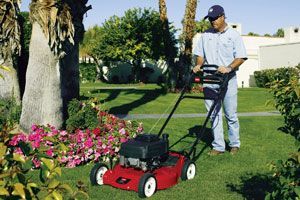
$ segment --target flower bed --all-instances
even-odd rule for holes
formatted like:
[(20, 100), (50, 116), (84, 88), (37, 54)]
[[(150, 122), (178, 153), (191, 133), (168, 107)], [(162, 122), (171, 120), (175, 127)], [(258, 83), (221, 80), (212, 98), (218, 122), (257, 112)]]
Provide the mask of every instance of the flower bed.
[(58, 130), (54, 127), (50, 125), (44, 126), (33, 125), (31, 131), (28, 135), (21, 133), (14, 135), (10, 140), (9, 145), (14, 146), (14, 152), (25, 156), (19, 146), (22, 143), (28, 144), (34, 153), (32, 160), (35, 168), (41, 167), (39, 158), (41, 154), (46, 155), (51, 158), (57, 159), (61, 165), (70, 168), (87, 163), (101, 160), (106, 162), (112, 159), (117, 159), (121, 143), (126, 141), (131, 138), (134, 138), (137, 134), (141, 134), (143, 130), (142, 124), (137, 122), (127, 121), (120, 119), (115, 116), (102, 111), (99, 113), (102, 123), (92, 130), (88, 129), (83, 130), (77, 129), (74, 133), (70, 133), (65, 130)]

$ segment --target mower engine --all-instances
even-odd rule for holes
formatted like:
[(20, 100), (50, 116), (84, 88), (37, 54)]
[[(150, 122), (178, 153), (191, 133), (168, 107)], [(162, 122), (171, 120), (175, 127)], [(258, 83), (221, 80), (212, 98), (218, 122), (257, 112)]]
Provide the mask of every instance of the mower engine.
[(169, 148), (168, 135), (163, 133), (163, 139), (159, 138), (157, 135), (151, 134), (142, 134), (133, 139), (131, 139), (126, 142), (121, 144), (120, 155), (120, 165), (124, 167), (132, 167), (143, 170), (143, 171), (152, 170), (159, 167), (163, 161), (167, 160), (168, 154), (168, 146)]

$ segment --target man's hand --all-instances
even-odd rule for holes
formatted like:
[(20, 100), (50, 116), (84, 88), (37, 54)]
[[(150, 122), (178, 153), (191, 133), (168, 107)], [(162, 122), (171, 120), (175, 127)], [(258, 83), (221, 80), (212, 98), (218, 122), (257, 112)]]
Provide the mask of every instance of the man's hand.
[(201, 71), (201, 66), (200, 65), (196, 65), (193, 69), (193, 72), (196, 73), (200, 71)]
[(231, 67), (219, 66), (218, 70), (217, 71), (223, 74), (228, 73), (232, 71), (232, 68)]

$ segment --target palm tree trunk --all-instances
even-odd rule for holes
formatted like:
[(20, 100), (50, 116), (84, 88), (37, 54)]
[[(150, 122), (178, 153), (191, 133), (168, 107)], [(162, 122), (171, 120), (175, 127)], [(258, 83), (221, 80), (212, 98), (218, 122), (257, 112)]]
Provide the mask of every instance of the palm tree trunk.
[(29, 59), (26, 76), (26, 84), (23, 99), (22, 112), (20, 121), (20, 125), (25, 131), (29, 130), (32, 124), (44, 125), (49, 124), (53, 125), (57, 128), (62, 128), (67, 117), (67, 106), (69, 101), (73, 98), (79, 98), (79, 43), (83, 36), (84, 30), (82, 22), (84, 13), (89, 10), (92, 6), (86, 7), (87, 0), (68, 0), (61, 2), (64, 4), (58, 4), (53, 0), (46, 1), (32, 0), (30, 7), (30, 15), (32, 22), (32, 32), (29, 50)]
[(187, 74), (192, 63), (192, 43), (195, 32), (195, 19), (197, 4), (197, 0), (187, 0), (187, 2), (185, 12), (183, 31), (184, 48), (180, 55), (179, 62), (180, 66), (178, 67), (181, 69), (180, 74), (180, 78), (181, 84), (180, 82), (179, 87), (182, 87), (182, 85), (185, 81), (184, 80), (184, 75)]
[(26, 83), (22, 106), (22, 112), (20, 122), (20, 126), (26, 131), (30, 130), (31, 126), (34, 124), (44, 125), (49, 124), (53, 125), (59, 128), (62, 126), (63, 118), (63, 104), (61, 84), (61, 69), (58, 56), (55, 56), (48, 45), (48, 41), (40, 25), (36, 21), (32, 25), (32, 32), (29, 50), (29, 59), (26, 76)]
[(8, 56), (7, 60), (6, 58), (5, 60), (0, 58), (0, 64), (9, 68), (11, 70), (7, 71), (1, 71), (1, 75), (2, 74), (4, 78), (0, 78), (0, 99), (9, 99), (13, 98), (17, 101), (16, 102), (20, 103), (20, 90), (19, 86), (18, 75), (17, 71), (13, 66), (13, 60), (11, 56)]
[(169, 90), (173, 91), (175, 88), (176, 78), (174, 70), (175, 66), (174, 60), (176, 55), (176, 51), (173, 45), (172, 44), (170, 31), (169, 27), (169, 23), (167, 15), (167, 9), (165, 0), (159, 0), (159, 6), (160, 18), (162, 22), (163, 30), (163, 36), (165, 56), (166, 56), (168, 66), (167, 73), (167, 83)]
[(0, 1), (0, 65), (8, 67), (10, 70), (1, 72), (4, 78), (5, 79), (0, 79), (0, 98), (6, 99), (9, 98), (15, 98), (16, 102), (20, 103), (20, 90), (18, 76), (18, 70), (16, 62), (14, 62), (16, 57), (20, 54), (20, 27), (18, 21), (19, 6), (18, 1), (9, 0), (5, 1)]

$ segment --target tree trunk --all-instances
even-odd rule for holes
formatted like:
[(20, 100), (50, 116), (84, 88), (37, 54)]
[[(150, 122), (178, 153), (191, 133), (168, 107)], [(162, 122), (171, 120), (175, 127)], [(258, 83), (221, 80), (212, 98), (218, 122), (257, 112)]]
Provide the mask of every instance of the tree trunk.
[(169, 23), (167, 15), (167, 9), (165, 0), (159, 0), (159, 6), (160, 18), (162, 22), (163, 30), (163, 36), (165, 56), (166, 56), (168, 66), (167, 73), (167, 85), (169, 90), (174, 91), (175, 89), (176, 78), (175, 73), (175, 69), (174, 71), (175, 65), (174, 60), (176, 55), (176, 51), (173, 45), (172, 44), (170, 31), (169, 27)]
[(197, 4), (197, 0), (187, 0), (187, 4), (186, 5), (183, 30), (183, 34), (184, 48), (183, 52), (180, 53), (179, 62), (179, 67), (180, 73), (179, 77), (178, 87), (182, 87), (185, 82), (185, 75), (189, 72), (191, 64), (192, 64), (192, 45), (193, 39), (195, 32), (195, 19)]
[(63, 1), (63, 4), (57, 4), (56, 0), (44, 1), (32, 0), (30, 7), (30, 13), (32, 24), (32, 32), (29, 50), (29, 59), (26, 76), (26, 83), (23, 101), (22, 112), (20, 122), (21, 127), (27, 132), (33, 124), (45, 125), (48, 124), (54, 125), (58, 129), (62, 128), (67, 117), (67, 106), (69, 101), (73, 98), (79, 98), (79, 42), (83, 39), (84, 28), (82, 22), (83, 16), (92, 6), (85, 7), (88, 0), (75, 1), (77, 0), (71, 0)]
[(0, 3), (0, 65), (5, 66), (11, 70), (7, 71), (1, 70), (0, 73), (3, 75), (4, 79), (0, 78), (0, 99), (7, 99), (14, 98), (20, 104), (20, 91), (18, 75), (18, 69), (16, 61), (17, 57), (20, 53), (21, 46), (20, 45), (20, 27), (18, 21), (19, 5), (19, 1), (15, 1), (9, 0), (3, 1), (1, 0)]
[(61, 69), (58, 57), (52, 53), (48, 44), (48, 40), (42, 30), (39, 24), (35, 22), (32, 26), (32, 33), (29, 50), (29, 59), (26, 76), (26, 84), (23, 99), (22, 112), (20, 121), (20, 125), (25, 131), (29, 131), (32, 124), (37, 124), (42, 125), (51, 124), (58, 128), (62, 127), (63, 117), (63, 108), (64, 104), (62, 91), (66, 89), (61, 89), (61, 79), (63, 75)]
[(3, 62), (3, 59), (0, 58), (0, 61), (1, 65), (8, 67), (10, 70), (11, 71), (7, 71), (1, 70), (1, 74), (3, 75), (4, 79), (0, 78), (0, 99), (9, 99), (14, 98), (19, 104), (20, 102), (20, 91), (18, 78), (17, 71), (13, 66), (13, 62), (11, 56), (7, 56), (9, 57)]

